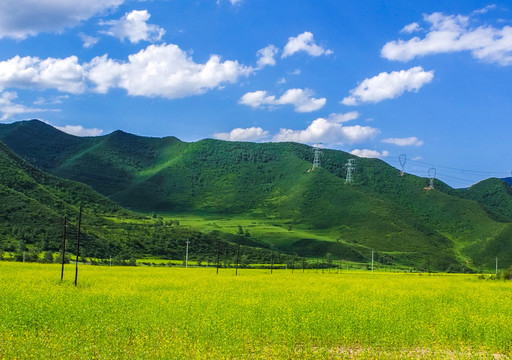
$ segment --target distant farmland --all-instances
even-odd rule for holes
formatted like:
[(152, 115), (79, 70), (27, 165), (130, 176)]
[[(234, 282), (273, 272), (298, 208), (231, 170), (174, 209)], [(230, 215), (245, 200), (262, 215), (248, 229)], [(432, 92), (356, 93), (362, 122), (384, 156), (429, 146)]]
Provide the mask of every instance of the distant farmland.
[(212, 268), (101, 267), (81, 266), (78, 288), (73, 285), (73, 267), (68, 265), (64, 279), (60, 284), (60, 265), (27, 264), (0, 261), (0, 358), (83, 359), (140, 358), (185, 359), (248, 359), (429, 358), (507, 358), (512, 352), (512, 281), (494, 281), (479, 275), (442, 275), (357, 272), (330, 272), (278, 270), (271, 275), (267, 270), (239, 270), (239, 276), (234, 277), (234, 269), (221, 269), (218, 276)]

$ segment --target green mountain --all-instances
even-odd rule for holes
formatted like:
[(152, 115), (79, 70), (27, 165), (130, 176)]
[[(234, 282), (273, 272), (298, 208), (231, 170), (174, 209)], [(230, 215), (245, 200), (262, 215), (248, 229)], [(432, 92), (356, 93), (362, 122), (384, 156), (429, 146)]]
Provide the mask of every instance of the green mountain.
[(496, 178), (489, 178), (474, 185), (466, 189), (460, 189), (454, 190), (454, 194), (467, 199), (475, 200), (484, 206), (488, 211), (490, 215), (502, 221), (507, 221), (512, 222), (512, 187), (504, 180)]
[(346, 184), (344, 164), (353, 156), (342, 151), (322, 150), (321, 167), (309, 172), (314, 155), (310, 147), (294, 143), (268, 143), (262, 144), (218, 141), (209, 139), (191, 143), (183, 142), (173, 137), (159, 138), (146, 138), (117, 131), (105, 136), (90, 138), (79, 138), (66, 134), (36, 120), (0, 126), (0, 138), (22, 157), (53, 175), (85, 183), (120, 205), (137, 211), (198, 216), (211, 224), (215, 218), (248, 219), (278, 227), (289, 227), (290, 231), (277, 232), (254, 229), (253, 241), (276, 246), (279, 250), (310, 256), (325, 256), (328, 252), (339, 258), (360, 261), (367, 261), (373, 248), (382, 261), (439, 270), (490, 267), (498, 253), (503, 255), (503, 265), (512, 263), (512, 258), (505, 255), (510, 243), (508, 236), (512, 219), (511, 187), (504, 182), (478, 184), (466, 190), (456, 190), (436, 180), (434, 190), (425, 190), (428, 180), (411, 175), (400, 176), (398, 171), (381, 160), (357, 158), (353, 184)]
[[(78, 182), (62, 179), (44, 172), (22, 159), (0, 141), (0, 256), (2, 251), (13, 252), (20, 256), (24, 252), (28, 254), (27, 258), (35, 259), (41, 251), (60, 251), (64, 230), (64, 218), (67, 218), (67, 248), (69, 252), (75, 253), (79, 207), (84, 206), (81, 231), (81, 255), (105, 259), (111, 256), (118, 259), (139, 258), (148, 256), (169, 259), (181, 259), (185, 253), (186, 242), (190, 241), (193, 247), (192, 260), (204, 259), (213, 262), (217, 255), (217, 249), (222, 249), (223, 256), (232, 259), (237, 250), (234, 242), (242, 240), (244, 257), (256, 263), (265, 262), (271, 255), (269, 250), (259, 249), (259, 244), (232, 236), (228, 241), (219, 238), (214, 234), (206, 234), (176, 225), (177, 221), (164, 223), (161, 218), (150, 218), (124, 209), (88, 186)], [(286, 262), (288, 257), (276, 254), (275, 261)]]
[[(42, 250), (55, 250), (60, 247), (63, 230), (63, 218), (67, 217), (70, 221), (70, 232), (76, 232), (76, 220), (80, 204), (85, 203), (89, 204), (88, 211), (85, 216), (90, 224), (103, 223), (99, 214), (120, 215), (127, 215), (125, 211), (105, 197), (97, 193), (87, 186), (83, 184), (58, 178), (45, 173), (20, 158), (4, 144), (0, 142), (0, 215), (0, 245), (4, 250), (13, 251), (17, 250), (20, 242), (24, 244), (38, 244)], [(91, 234), (90, 241), (98, 241), (97, 237)], [(75, 226), (71, 225), (73, 221)]]

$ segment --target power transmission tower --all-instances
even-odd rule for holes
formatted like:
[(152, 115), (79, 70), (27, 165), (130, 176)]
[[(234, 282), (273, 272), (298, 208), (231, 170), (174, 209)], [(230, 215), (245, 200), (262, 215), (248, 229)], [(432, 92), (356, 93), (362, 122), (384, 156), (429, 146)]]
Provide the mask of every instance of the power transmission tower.
[(322, 144), (318, 144), (314, 146), (314, 154), (313, 165), (311, 171), (312, 171), (321, 166), (320, 157), (322, 154), (321, 147), (322, 149)]
[(429, 185), (430, 189), (434, 189), (434, 180), (436, 176), (436, 169), (434, 168), (430, 168), (428, 171), (429, 181)]
[(355, 170), (355, 164), (356, 160), (354, 159), (348, 159), (347, 164), (345, 164), (346, 172), (347, 172), (346, 179), (345, 183), (353, 183), (353, 173)]
[(401, 171), (400, 175), (403, 176), (404, 176), (404, 172), (406, 160), (406, 154), (400, 154), (399, 157), (399, 162), (401, 166)]

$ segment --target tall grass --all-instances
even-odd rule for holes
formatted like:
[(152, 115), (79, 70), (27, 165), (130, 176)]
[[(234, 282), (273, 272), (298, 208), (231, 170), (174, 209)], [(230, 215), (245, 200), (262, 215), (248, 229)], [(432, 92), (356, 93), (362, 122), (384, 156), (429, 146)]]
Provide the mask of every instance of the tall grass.
[(431, 276), (414, 274), (351, 272), (327, 274), (286, 270), (275, 271), (273, 275), (261, 270), (242, 270), (236, 278), (233, 270), (222, 270), (217, 277), (214, 269), (146, 268), (104, 267), (82, 266), (79, 271), (79, 286), (74, 288), (71, 265), (66, 270), (64, 283), (60, 283), (60, 267), (56, 265), (24, 264), (1, 262), (0, 270), (0, 358), (89, 359), (129, 358), (134, 359), (171, 359), (366, 358), (491, 358), (495, 355), (511, 356), (512, 346), (512, 282), (478, 280), (476, 276), (460, 275)]

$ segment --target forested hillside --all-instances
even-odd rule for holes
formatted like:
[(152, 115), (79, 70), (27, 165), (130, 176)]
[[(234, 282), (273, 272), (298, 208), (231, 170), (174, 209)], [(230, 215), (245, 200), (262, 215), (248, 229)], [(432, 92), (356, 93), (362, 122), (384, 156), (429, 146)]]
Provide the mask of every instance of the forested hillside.
[[(411, 175), (400, 176), (399, 171), (380, 160), (359, 158), (341, 151), (323, 150), (320, 168), (310, 171), (313, 158), (312, 147), (294, 143), (238, 143), (207, 139), (193, 143), (183, 142), (173, 137), (159, 138), (146, 138), (118, 131), (101, 137), (79, 138), (66, 134), (36, 120), (0, 126), (0, 137), (22, 157), (39, 167), (57, 176), (83, 182), (122, 206), (147, 213), (240, 216), (256, 219), (279, 220), (304, 231), (296, 236), (291, 231), (289, 241), (275, 241), (282, 251), (325, 254), (327, 247), (312, 235), (319, 234), (339, 248), (340, 256), (365, 257), (369, 250), (375, 249), (395, 262), (445, 270), (451, 267), (491, 265), (491, 253), (502, 253), (505, 261), (512, 263), (512, 255), (505, 254), (510, 242), (507, 238), (512, 218), (512, 192), (510, 186), (496, 178), (464, 190), (453, 189), (437, 180), (434, 190), (425, 190), (428, 180)], [(353, 183), (345, 183), (345, 165), (350, 157), (357, 160)], [(259, 241), (269, 244), (274, 241), (262, 235)], [(28, 145), (25, 136), (38, 133)]]
[[(142, 258), (148, 256), (179, 260), (183, 258), (187, 240), (192, 243), (193, 251), (190, 258), (213, 262), (218, 251), (222, 251), (222, 257), (233, 261), (237, 242), (241, 241), (242, 245), (248, 243), (243, 237), (239, 239), (232, 235), (228, 240), (219, 238), (216, 233), (206, 234), (180, 226), (178, 221), (165, 221), (156, 217), (149, 217), (126, 210), (96, 192), (88, 186), (77, 182), (61, 179), (45, 173), (23, 160), (4, 144), (0, 142), (0, 251), (13, 252), (19, 256), (24, 253), (27, 260), (35, 260), (42, 251), (60, 251), (64, 234), (64, 217), (67, 221), (66, 232), (68, 241), (67, 248), (71, 253), (75, 253), (79, 207), (83, 206), (81, 237), (81, 255), (103, 259), (113, 257), (118, 260), (126, 260), (132, 258)], [(250, 244), (241, 249), (245, 259), (258, 263), (270, 258), (270, 251)], [(287, 260), (286, 256), (275, 254), (276, 260), (283, 262)]]

